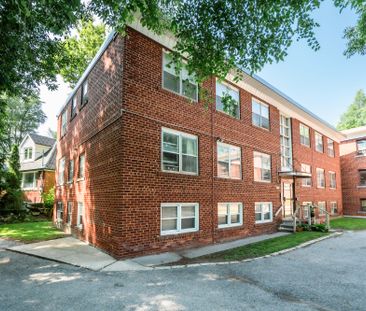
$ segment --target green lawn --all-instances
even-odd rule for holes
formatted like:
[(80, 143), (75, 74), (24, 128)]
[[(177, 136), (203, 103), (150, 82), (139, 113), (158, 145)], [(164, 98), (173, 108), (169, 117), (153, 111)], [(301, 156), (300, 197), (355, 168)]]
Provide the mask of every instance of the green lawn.
[(339, 218), (331, 220), (330, 224), (332, 229), (336, 229), (355, 230), (366, 230), (366, 219), (356, 218), (350, 218), (346, 217), (348, 218)]
[(31, 222), (8, 224), (0, 225), (0, 238), (8, 238), (21, 241), (26, 243), (52, 239), (62, 237), (64, 236), (64, 233), (53, 227), (52, 222), (48, 221), (39, 221), (37, 222)]
[(305, 232), (300, 232), (259, 242), (225, 251), (197, 258), (199, 262), (200, 261), (230, 261), (241, 260), (249, 258), (253, 258), (262, 256), (286, 249), (290, 248), (311, 240), (327, 235), (327, 233), (318, 232), (314, 232), (304, 231)]

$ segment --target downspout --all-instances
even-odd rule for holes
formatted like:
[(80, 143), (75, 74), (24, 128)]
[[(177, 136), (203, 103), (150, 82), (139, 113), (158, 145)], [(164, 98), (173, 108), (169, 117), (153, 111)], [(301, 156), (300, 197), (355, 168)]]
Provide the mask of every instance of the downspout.
[[(211, 216), (212, 236), (212, 242), (215, 243), (215, 232), (214, 215), (215, 217), (214, 210), (214, 181), (215, 175), (214, 177), (215, 171), (215, 165), (214, 160), (215, 152), (215, 148), (214, 127), (214, 121), (213, 108), (212, 103), (210, 108), (211, 110), (211, 137), (212, 155), (211, 153), (212, 159), (212, 172), (211, 193)], [(211, 81), (211, 96), (212, 94), (212, 86), (213, 88), (212, 82), (212, 78)]]

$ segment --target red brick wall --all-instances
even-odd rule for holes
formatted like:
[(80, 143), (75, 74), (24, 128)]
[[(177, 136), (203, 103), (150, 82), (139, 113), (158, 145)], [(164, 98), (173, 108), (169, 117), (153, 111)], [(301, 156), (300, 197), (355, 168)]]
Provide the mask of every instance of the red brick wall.
[(366, 216), (366, 213), (361, 211), (360, 199), (366, 199), (366, 188), (359, 186), (360, 181), (358, 169), (366, 169), (366, 157), (357, 155), (357, 150), (356, 139), (351, 140), (346, 140), (341, 143), (341, 159), (342, 181), (343, 200), (344, 208), (344, 214), (348, 215), (361, 216)]
[[(320, 201), (325, 201), (327, 210), (330, 213), (330, 202), (334, 201), (337, 202), (338, 208), (338, 214), (342, 215), (342, 195), (339, 148), (339, 144), (334, 141), (335, 157), (330, 157), (327, 153), (327, 137), (323, 135), (323, 141), (324, 153), (317, 152), (315, 149), (315, 131), (310, 127), (310, 135), (311, 139), (310, 148), (300, 144), (300, 131), (299, 129), (300, 123), (297, 119), (292, 119), (293, 154), (295, 171), (301, 171), (301, 163), (311, 165), (312, 173), (312, 187), (303, 187), (301, 179), (296, 182), (296, 187), (297, 197), (300, 202), (312, 202), (316, 204)], [(325, 170), (325, 188), (321, 189), (317, 188), (316, 168), (321, 168)], [(336, 189), (330, 189), (329, 171), (332, 171), (336, 173)]]
[[(63, 200), (65, 207), (68, 200), (74, 202), (72, 227), (75, 234), (119, 258), (167, 250), (177, 247), (204, 244), (217, 241), (276, 231), (280, 217), (267, 224), (255, 224), (254, 202), (273, 202), (273, 215), (280, 206), (280, 185), (277, 175), (280, 165), (280, 143), (279, 124), (280, 112), (270, 104), (270, 130), (259, 129), (251, 124), (251, 103), (252, 95), (240, 89), (240, 121), (215, 110), (211, 104), (206, 110), (205, 103), (192, 103), (183, 97), (162, 89), (162, 46), (133, 30), (128, 29), (126, 38), (113, 41), (89, 76), (89, 102), (70, 123), (66, 135), (58, 141), (57, 160), (66, 156), (66, 173), (69, 157), (75, 158), (75, 174), (77, 174), (77, 157), (83, 151), (86, 155), (86, 179), (69, 185), (57, 187), (57, 200)], [(199, 176), (161, 172), (161, 134), (162, 126), (198, 136), (199, 154)], [(160, 236), (160, 203), (199, 203), (199, 232)], [(233, 180), (218, 178), (216, 152), (217, 140), (240, 147), (242, 162), (242, 180)], [(243, 225), (233, 228), (217, 229), (217, 202), (243, 202)], [(271, 155), (272, 167), (272, 183), (254, 182), (253, 155), (254, 150)], [(83, 232), (74, 228), (76, 221), (77, 201), (83, 201), (86, 213)], [(324, 155), (313, 155), (316, 163), (322, 163), (325, 169), (336, 168), (339, 158), (329, 158)], [(325, 190), (316, 194), (328, 198), (332, 194), (340, 200), (340, 189), (333, 192)], [(215, 78), (205, 84), (215, 99)], [(298, 134), (294, 132), (294, 141)]]

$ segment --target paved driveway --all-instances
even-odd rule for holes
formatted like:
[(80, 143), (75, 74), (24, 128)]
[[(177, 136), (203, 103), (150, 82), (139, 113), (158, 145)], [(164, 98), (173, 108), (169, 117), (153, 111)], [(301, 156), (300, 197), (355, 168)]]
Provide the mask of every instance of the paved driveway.
[(366, 310), (366, 274), (365, 270), (366, 252), (366, 232), (347, 232), (343, 236), (326, 240), (314, 245), (283, 255), (240, 264), (179, 269), (117, 273), (95, 272), (24, 255), (0, 250), (0, 310), (6, 310), (170, 310), (242, 310), (317, 310), (321, 311), (332, 310)]

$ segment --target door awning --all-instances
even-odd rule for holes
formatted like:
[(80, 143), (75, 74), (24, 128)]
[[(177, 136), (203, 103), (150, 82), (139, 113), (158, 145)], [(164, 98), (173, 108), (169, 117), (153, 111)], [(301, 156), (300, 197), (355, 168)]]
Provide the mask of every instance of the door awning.
[(312, 177), (311, 173), (300, 172), (296, 171), (281, 171), (277, 174), (279, 174), (279, 177), (284, 178), (310, 178)]

